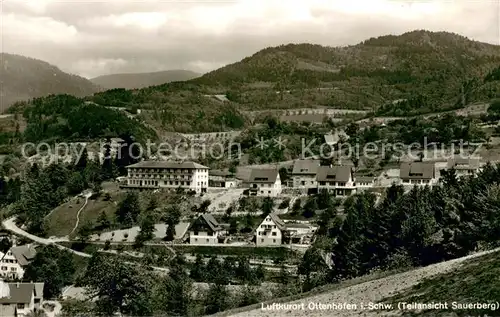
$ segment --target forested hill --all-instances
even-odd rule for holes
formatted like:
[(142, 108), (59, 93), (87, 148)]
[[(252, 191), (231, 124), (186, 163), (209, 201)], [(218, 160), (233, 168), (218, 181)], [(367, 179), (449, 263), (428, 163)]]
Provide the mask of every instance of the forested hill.
[[(500, 65), (500, 46), (477, 42), (456, 34), (442, 32), (415, 31), (396, 36), (390, 35), (369, 39), (356, 45), (336, 48), (310, 44), (290, 44), (264, 49), (238, 62), (185, 82), (176, 82), (129, 91), (114, 90), (96, 95), (93, 101), (100, 104), (105, 102), (123, 106), (154, 110), (154, 120), (166, 129), (198, 132), (240, 128), (245, 120), (239, 111), (320, 106), (339, 108), (375, 110), (381, 115), (412, 115), (459, 108), (468, 103), (477, 101), (486, 102), (500, 96), (500, 86), (498, 81), (484, 82), (486, 75)], [(231, 102), (225, 105), (205, 97), (212, 94), (224, 94)], [(395, 100), (407, 100), (409, 102), (396, 104)]]
[(66, 73), (55, 66), (43, 61), (19, 55), (4, 53), (0, 53), (0, 76), (1, 83), (0, 92), (2, 97), (0, 100), (0, 110), (3, 111), (15, 102), (29, 99), (37, 97), (43, 97), (52, 94), (68, 94), (80, 97), (91, 95), (99, 90), (99, 87), (88, 80), (82, 77)]
[(433, 107), (438, 108), (442, 105), (455, 103), (463, 87), (476, 78), (482, 78), (492, 69), (500, 65), (500, 46), (477, 42), (456, 34), (444, 32), (433, 32), (418, 30), (397, 36), (389, 35), (369, 39), (356, 45), (344, 47), (327, 47), (310, 44), (290, 44), (264, 49), (241, 61), (221, 68), (192, 81), (199, 84), (218, 87), (222, 90), (230, 88), (240, 91), (266, 83), (277, 90), (282, 90), (323, 87), (335, 88), (336, 91), (329, 91), (329, 96), (318, 100), (325, 105), (371, 109), (387, 102), (424, 95), (432, 99)]

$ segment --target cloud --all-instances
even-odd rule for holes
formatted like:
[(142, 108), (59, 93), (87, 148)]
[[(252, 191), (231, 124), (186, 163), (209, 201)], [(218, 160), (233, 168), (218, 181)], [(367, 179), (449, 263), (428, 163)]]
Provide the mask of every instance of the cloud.
[(416, 29), (456, 32), (477, 40), (499, 44), (499, 6), (497, 1), (439, 0), (429, 1), (361, 0), (287, 0), (199, 1), (109, 0), (105, 1), (3, 0), (2, 5), (2, 51), (20, 54), (41, 59), (56, 65), (66, 71), (90, 77), (117, 72), (141, 72), (171, 69), (189, 69), (200, 72), (206, 72), (225, 64), (235, 62), (263, 48), (282, 44), (306, 42), (331, 46), (355, 44), (365, 39), (386, 34), (397, 34)]

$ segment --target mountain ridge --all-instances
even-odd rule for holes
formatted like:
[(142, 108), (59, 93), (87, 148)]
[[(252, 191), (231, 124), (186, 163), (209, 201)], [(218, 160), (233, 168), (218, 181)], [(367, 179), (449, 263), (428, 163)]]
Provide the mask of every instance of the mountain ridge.
[(162, 84), (175, 81), (186, 81), (201, 76), (201, 74), (192, 71), (179, 69), (177, 70), (171, 70), (152, 72), (128, 73), (121, 73), (104, 75), (89, 79), (91, 82), (107, 89), (123, 88), (128, 89), (138, 89)]
[(77, 75), (66, 73), (56, 66), (45, 61), (21, 55), (2, 52), (0, 55), (0, 62), (1, 82), (0, 93), (1, 97), (0, 104), (0, 109), (4, 110), (16, 102), (27, 100), (38, 97), (42, 97), (53, 94), (70, 94), (78, 97), (82, 97), (90, 95), (101, 90), (101, 88), (92, 83), (87, 79)]

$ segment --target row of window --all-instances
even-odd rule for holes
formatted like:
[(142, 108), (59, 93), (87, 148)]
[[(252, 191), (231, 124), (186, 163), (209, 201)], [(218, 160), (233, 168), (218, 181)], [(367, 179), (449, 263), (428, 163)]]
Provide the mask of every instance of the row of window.
[[(263, 236), (267, 236), (265, 232), (266, 231), (261, 231), (256, 233), (258, 233), (258, 235)], [(273, 231), (275, 232), (272, 232), (272, 236), (277, 236), (277, 232)]]
[(18, 263), (17, 260), (13, 259), (4, 259), (3, 258), (2, 263)]
[[(1, 270), (3, 271), (7, 271), (9, 269), (5, 266), (1, 266)], [(10, 271), (17, 271), (17, 268), (16, 267), (12, 267), (11, 266)]]
[[(276, 243), (276, 239), (273, 239), (273, 243)], [(264, 243), (264, 239), (261, 239), (261, 242)]]
[(346, 182), (328, 182), (322, 181), (318, 183), (322, 186), (335, 186), (344, 187), (346, 186)]
[[(148, 186), (158, 186), (159, 182), (158, 181), (148, 180), (135, 180), (131, 179), (133, 180), (129, 180), (129, 184), (131, 185)], [(170, 185), (171, 186), (191, 186), (193, 182), (183, 181), (163, 181), (162, 185), (166, 186)], [(204, 182), (197, 182), (197, 186), (207, 186), (207, 182), (206, 181)]]
[(192, 174), (193, 172), (200, 173), (204, 172), (208, 173), (208, 170), (204, 169), (174, 169), (154, 168), (150, 168), (152, 169), (146, 168), (141, 168), (137, 169), (129, 169), (134, 172), (145, 173), (172, 173), (182, 174), (180, 173), (187, 174)]

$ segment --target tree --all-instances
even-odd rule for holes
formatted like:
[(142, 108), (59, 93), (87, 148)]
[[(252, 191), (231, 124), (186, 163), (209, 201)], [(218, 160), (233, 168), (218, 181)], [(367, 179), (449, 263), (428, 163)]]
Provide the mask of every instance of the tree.
[(99, 226), (102, 229), (110, 228), (111, 224), (105, 212), (106, 211), (101, 211), (101, 214), (100, 212), (98, 220)]
[(297, 215), (301, 208), (302, 208), (301, 204), (301, 200), (298, 196), (294, 202), (293, 206), (292, 207), (292, 214)]
[(0, 264), (1, 263), (13, 245), (11, 240), (7, 237), (2, 237), (0, 240), (0, 252), (3, 254), (0, 260)]
[(316, 214), (317, 206), (316, 200), (315, 197), (311, 196), (309, 196), (303, 208), (302, 215), (306, 218), (311, 218)]
[(203, 257), (199, 254), (197, 254), (196, 257), (195, 262), (190, 272), (190, 278), (197, 282), (204, 282), (206, 278), (206, 272), (207, 272), (205, 264), (203, 260)]
[(155, 223), (153, 215), (149, 212), (147, 212), (145, 216), (143, 218), (140, 225), (140, 230), (137, 236), (135, 241), (138, 246), (142, 246), (143, 243), (147, 241), (152, 240), (154, 237), (155, 227)]
[(279, 169), (279, 173), (280, 179), (282, 183), (286, 183), (288, 181), (289, 177), (288, 169), (284, 167), (282, 167)]
[(75, 272), (75, 267), (72, 255), (67, 251), (60, 250), (56, 247), (51, 245), (52, 246), (45, 246), (37, 250), (35, 257), (31, 263), (29, 263), (23, 276), (24, 281), (44, 282), (44, 297), (48, 299), (58, 296), (61, 292), (62, 287), (73, 283), (73, 276)]
[(81, 280), (82, 286), (87, 288), (89, 295), (93, 297), (97, 296), (96, 309), (99, 314), (112, 315), (116, 312), (129, 315), (143, 316), (152, 315), (152, 291), (154, 283), (152, 276), (138, 267), (128, 264), (117, 258), (110, 258), (98, 253), (93, 255)]
[(81, 242), (87, 242), (89, 238), (89, 237), (92, 233), (93, 229), (93, 226), (91, 222), (87, 222), (79, 228), (78, 232), (79, 238)]
[(140, 213), (140, 207), (139, 203), (138, 194), (133, 191), (129, 191), (126, 195), (125, 199), (120, 202), (118, 207), (116, 211), (116, 215), (118, 222), (128, 226), (132, 226), (137, 220), (137, 218)]
[(88, 152), (85, 146), (84, 145), (83, 151), (82, 149), (81, 155), (76, 163), (76, 167), (78, 171), (84, 171), (87, 166), (88, 158)]
[(266, 216), (273, 212), (274, 206), (274, 200), (270, 197), (265, 197), (263, 200), (261, 208), (264, 217), (265, 216)]
[(167, 226), (165, 240), (168, 241), (173, 241), (175, 238), (176, 231), (175, 230), (175, 226), (180, 222), (181, 212), (177, 206), (173, 205), (166, 208), (166, 211), (164, 219)]
[(209, 315), (214, 314), (218, 312), (223, 311), (229, 308), (230, 304), (228, 300), (229, 298), (229, 293), (225, 285), (215, 284), (211, 284), (207, 293), (204, 299), (205, 310), (205, 314)]

